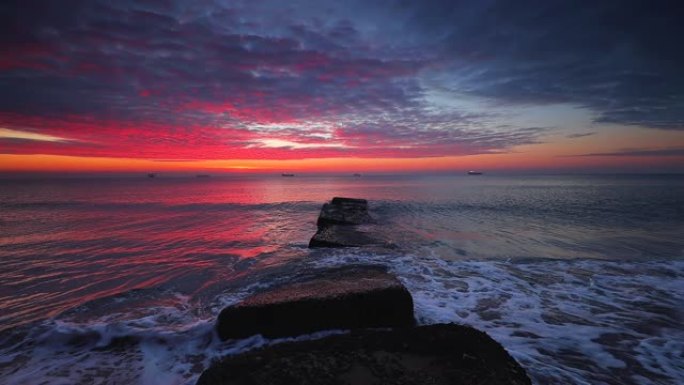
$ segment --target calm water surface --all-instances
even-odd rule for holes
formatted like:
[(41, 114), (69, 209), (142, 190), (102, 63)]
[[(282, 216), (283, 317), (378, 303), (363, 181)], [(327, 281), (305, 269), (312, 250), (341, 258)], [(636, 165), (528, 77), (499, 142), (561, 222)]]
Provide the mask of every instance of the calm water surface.
[[(161, 178), (2, 180), (0, 188), (0, 384), (192, 384), (213, 358), (273, 342), (259, 337), (222, 343), (213, 336), (212, 321), (221, 308), (265, 287), (289, 280), (316, 267), (358, 262), (388, 265), (413, 293), (419, 323), (456, 322), (482, 328), (503, 344), (538, 383), (601, 384), (684, 384), (684, 176), (558, 176), (510, 177), (485, 175), (477, 177), (455, 176), (424, 176), (305, 177), (255, 176), (200, 178)], [(366, 197), (382, 232), (398, 246), (390, 250), (308, 250), (320, 204), (334, 196)]]

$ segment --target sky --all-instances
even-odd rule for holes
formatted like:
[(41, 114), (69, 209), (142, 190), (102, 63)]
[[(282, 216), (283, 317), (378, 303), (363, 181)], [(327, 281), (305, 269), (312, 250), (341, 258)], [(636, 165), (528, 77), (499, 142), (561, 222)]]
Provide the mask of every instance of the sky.
[(260, 1), (178, 0), (127, 1), (75, 0), (47, 1), (3, 1), (0, 10), (0, 171), (16, 172), (129, 171), (383, 172), (460, 171), (684, 172), (684, 6), (677, 1), (435, 0)]

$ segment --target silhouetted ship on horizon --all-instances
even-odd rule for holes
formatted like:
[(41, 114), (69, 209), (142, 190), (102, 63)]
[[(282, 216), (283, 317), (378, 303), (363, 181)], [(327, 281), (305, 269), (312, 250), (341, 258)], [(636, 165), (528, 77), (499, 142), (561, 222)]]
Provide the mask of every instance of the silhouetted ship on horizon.
[(356, 177), (361, 177), (361, 174), (357, 173), (354, 173), (353, 176)]
[(148, 178), (155, 178), (156, 176), (156, 174), (154, 173), (149, 173), (147, 174)]
[(286, 177), (293, 177), (296, 175), (292, 173), (282, 173), (281, 176)]
[(480, 175), (484, 174), (482, 172), (474, 171), (469, 171), (468, 170), (467, 175)]
[(208, 178), (211, 176), (208, 174), (197, 174), (196, 177), (199, 178)]

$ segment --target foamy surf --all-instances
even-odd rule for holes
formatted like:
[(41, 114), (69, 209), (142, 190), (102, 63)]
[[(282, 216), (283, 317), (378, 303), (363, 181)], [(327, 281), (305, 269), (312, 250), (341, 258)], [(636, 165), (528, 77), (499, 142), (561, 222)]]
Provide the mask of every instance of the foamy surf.
[[(420, 324), (451, 322), (467, 324), (486, 331), (506, 348), (526, 369), (536, 384), (560, 383), (575, 384), (676, 384), (684, 382), (684, 332), (682, 328), (684, 261), (621, 262), (589, 260), (560, 261), (554, 260), (515, 261), (446, 261), (437, 257), (344, 251), (324, 255), (294, 264), (271, 283), (257, 282), (234, 291), (228, 290), (205, 305), (206, 313), (190, 306), (186, 297), (176, 296), (178, 305), (147, 309), (147, 313), (109, 314), (104, 318), (70, 321), (71, 314), (32, 327), (27, 331), (13, 330), (14, 338), (4, 337), (1, 354), (3, 384), (34, 384), (38, 378), (45, 384), (193, 384), (200, 373), (216, 358), (283, 341), (255, 336), (244, 340), (221, 342), (215, 335), (213, 324), (214, 316), (222, 307), (236, 302), (247, 295), (312, 268), (353, 263), (385, 264), (403, 281), (414, 297), (416, 315)], [(299, 338), (318, 338), (333, 331)]]
[(684, 330), (682, 312), (684, 305), (684, 261), (621, 262), (592, 260), (466, 261), (450, 261), (429, 257), (345, 253), (319, 261), (323, 265), (364, 262), (388, 265), (410, 290), (414, 298), (416, 315), (421, 324), (451, 322), (467, 324), (486, 331), (506, 348), (525, 367), (535, 383), (600, 384), (684, 384)]

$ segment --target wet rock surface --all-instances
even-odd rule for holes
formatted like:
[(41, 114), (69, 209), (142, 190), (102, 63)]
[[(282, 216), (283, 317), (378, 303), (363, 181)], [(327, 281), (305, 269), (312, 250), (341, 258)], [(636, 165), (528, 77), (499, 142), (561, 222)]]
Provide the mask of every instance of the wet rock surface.
[(331, 248), (372, 246), (381, 247), (390, 247), (391, 245), (388, 241), (384, 240), (377, 236), (356, 226), (338, 225), (329, 225), (318, 229), (318, 230), (309, 242), (309, 248), (322, 248), (327, 247)]
[(334, 197), (331, 202), (324, 204), (319, 215), (317, 223), (318, 226), (339, 225), (357, 225), (371, 223), (372, 219), (368, 212), (368, 202), (364, 199)]
[(412, 296), (395, 276), (388, 273), (384, 267), (365, 265), (353, 265), (331, 269), (325, 269), (315, 273), (309, 278), (270, 289), (247, 298), (236, 305), (223, 309), (218, 318), (217, 329), (220, 339), (244, 338), (258, 333), (269, 338), (292, 336), (330, 329), (348, 329), (378, 327), (395, 327), (412, 326), (414, 322)]
[(455, 384), (491, 385), (498, 384), (532, 384), (523, 369), (500, 345), (485, 333), (466, 326), (449, 324), (390, 330), (358, 330), (346, 335), (335, 335), (318, 340), (287, 343), (275, 345), (238, 355), (228, 357), (216, 362), (199, 377), (197, 385), (268, 384), (278, 385), (303, 384)]
[(325, 203), (321, 209), (317, 222), (318, 230), (309, 242), (309, 248), (330, 247), (335, 248), (339, 247), (388, 246), (389, 242), (378, 237), (367, 230), (363, 225), (368, 225), (374, 222), (368, 211), (368, 202), (364, 199), (336, 197), (329, 203)]

